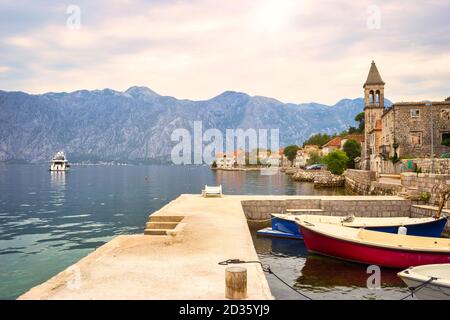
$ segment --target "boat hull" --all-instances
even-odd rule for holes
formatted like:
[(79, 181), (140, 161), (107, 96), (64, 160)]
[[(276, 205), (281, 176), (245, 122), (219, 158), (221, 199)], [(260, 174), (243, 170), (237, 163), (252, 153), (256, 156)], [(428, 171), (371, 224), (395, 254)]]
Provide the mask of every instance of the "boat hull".
[(393, 268), (407, 268), (413, 266), (431, 264), (450, 263), (450, 254), (446, 253), (425, 252), (413, 251), (398, 249), (392, 249), (345, 240), (335, 238), (327, 235), (321, 234), (305, 227), (301, 226), (301, 232), (308, 251), (349, 261), (372, 265), (376, 265)]
[[(440, 237), (445, 227), (447, 222), (447, 218), (441, 218), (434, 221), (417, 224), (409, 225), (404, 225), (407, 229), (407, 235), (426, 237)], [(401, 226), (391, 226), (387, 227), (381, 226), (375, 227), (367, 227), (364, 229), (375, 231), (391, 233), (398, 233), (398, 228)]]
[(398, 277), (410, 288), (418, 288), (414, 291), (414, 295), (421, 300), (450, 300), (450, 264), (438, 264), (434, 265), (429, 265), (409, 268), (398, 273)]
[(297, 224), (293, 220), (283, 219), (273, 216), (271, 220), (271, 228), (265, 228), (257, 231), (257, 235), (261, 236), (274, 237), (279, 237), (300, 240), (304, 239), (303, 238)]
[[(273, 216), (271, 220), (271, 228), (267, 228), (257, 231), (257, 234), (261, 236), (280, 237), (280, 233), (284, 235), (283, 237), (293, 239), (302, 240), (303, 237), (295, 221), (281, 218)], [(444, 229), (447, 222), (447, 218), (441, 218), (433, 221), (410, 225), (406, 225), (408, 235), (427, 237), (440, 237)], [(373, 227), (365, 227), (365, 229), (375, 231), (391, 233), (397, 234), (399, 226), (375, 226)]]
[[(423, 300), (450, 300), (450, 287), (444, 286), (437, 284), (430, 283), (417, 290), (414, 294), (418, 299)], [(421, 281), (409, 278), (401, 277), (402, 279), (408, 287), (418, 287), (424, 283)]]
[(289, 232), (285, 232), (279, 231), (269, 227), (270, 228), (265, 228), (257, 231), (257, 235), (261, 236), (279, 238), (283, 238), (290, 239), (299, 240), (303, 239), (296, 234), (294, 234)]

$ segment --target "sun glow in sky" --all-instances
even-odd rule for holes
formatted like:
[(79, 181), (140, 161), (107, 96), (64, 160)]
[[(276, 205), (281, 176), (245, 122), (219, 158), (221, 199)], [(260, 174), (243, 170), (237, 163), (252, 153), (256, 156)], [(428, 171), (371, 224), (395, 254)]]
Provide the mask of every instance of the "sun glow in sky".
[[(254, 95), (263, 95), (294, 103), (314, 101), (331, 104), (342, 98), (354, 98), (362, 95), (362, 85), (367, 75), (371, 60), (375, 59), (386, 86), (386, 96), (395, 101), (418, 100), (441, 100), (450, 95), (450, 38), (449, 1), (432, 0), (427, 2), (398, 0), (387, 1), (275, 0), (100, 0), (96, 1), (76, 0), (69, 2), (80, 9), (80, 28), (69, 28), (67, 22), (73, 15), (67, 13), (69, 4), (50, 0), (34, 1), (0, 0), (0, 90), (20, 90), (34, 93), (108, 88), (124, 90), (133, 85), (147, 86), (161, 94), (193, 99), (208, 99), (226, 90), (242, 91)], [(368, 23), (374, 8), (379, 11), (380, 23)]]

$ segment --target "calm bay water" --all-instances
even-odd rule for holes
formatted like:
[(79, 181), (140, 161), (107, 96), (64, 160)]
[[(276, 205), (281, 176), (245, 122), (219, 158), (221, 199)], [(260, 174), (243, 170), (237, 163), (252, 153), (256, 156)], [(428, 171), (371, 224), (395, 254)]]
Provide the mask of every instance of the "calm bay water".
[[(183, 193), (199, 193), (205, 184), (222, 184), (226, 194), (284, 194), (288, 195), (305, 194), (336, 194), (331, 190), (316, 191), (311, 184), (293, 182), (286, 175), (263, 176), (258, 172), (214, 172), (204, 166), (73, 166), (71, 171), (66, 173), (52, 173), (47, 171), (47, 166), (31, 165), (0, 165), (0, 299), (13, 299), (30, 288), (46, 280), (82, 258), (115, 236), (121, 234), (141, 233), (150, 213), (158, 209)], [(263, 262), (268, 263), (292, 284), (317, 298), (348, 298), (359, 299), (382, 298), (396, 298), (404, 295), (407, 291), (393, 271), (382, 271), (383, 290), (368, 290), (365, 286), (366, 276), (364, 267), (317, 256), (308, 256), (302, 242), (277, 239), (265, 239), (254, 236), (255, 247)], [(286, 299), (298, 298), (296, 294), (269, 276), (269, 282), (275, 297)]]

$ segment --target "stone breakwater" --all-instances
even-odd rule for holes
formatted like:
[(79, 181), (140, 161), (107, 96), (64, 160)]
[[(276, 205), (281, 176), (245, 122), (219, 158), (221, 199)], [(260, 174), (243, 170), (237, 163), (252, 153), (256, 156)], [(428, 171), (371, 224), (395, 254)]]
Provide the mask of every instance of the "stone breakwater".
[(343, 187), (346, 179), (342, 176), (334, 175), (330, 171), (324, 170), (298, 170), (292, 174), (292, 178), (294, 181), (307, 182), (313, 182), (315, 187), (319, 188), (326, 187)]

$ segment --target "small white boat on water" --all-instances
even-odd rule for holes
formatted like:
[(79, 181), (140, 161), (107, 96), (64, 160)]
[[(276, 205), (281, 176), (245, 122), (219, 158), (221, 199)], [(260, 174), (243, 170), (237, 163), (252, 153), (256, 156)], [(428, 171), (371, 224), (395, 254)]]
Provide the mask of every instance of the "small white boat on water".
[(69, 169), (70, 165), (67, 160), (65, 155), (64, 151), (60, 151), (56, 153), (56, 154), (53, 158), (49, 168), (50, 171), (66, 171)]
[(435, 264), (431, 265), (426, 265), (409, 268), (397, 274), (410, 288), (416, 288), (413, 292), (416, 297), (423, 300), (450, 300), (450, 264)]

